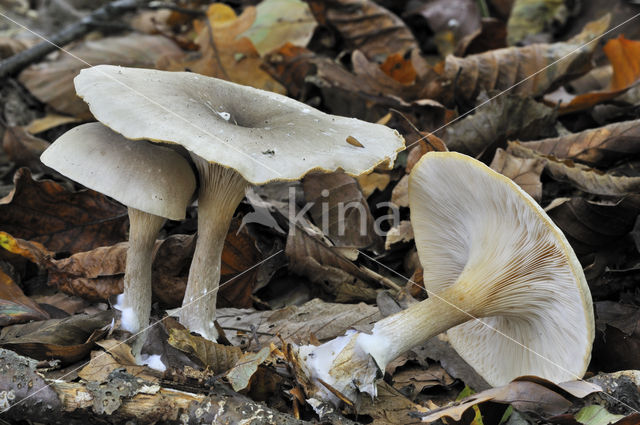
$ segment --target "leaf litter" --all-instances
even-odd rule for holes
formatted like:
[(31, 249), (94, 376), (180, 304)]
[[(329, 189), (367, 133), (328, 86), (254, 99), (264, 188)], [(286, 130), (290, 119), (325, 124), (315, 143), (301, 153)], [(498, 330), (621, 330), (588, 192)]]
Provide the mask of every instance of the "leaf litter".
[[(640, 409), (637, 276), (640, 253), (637, 235), (640, 138), (638, 134), (638, 33), (606, 34), (602, 43), (591, 43), (624, 18), (625, 7), (592, 15), (600, 3), (587, 6), (589, 22), (571, 5), (545, 0), (425, 2), (278, 0), (225, 4), (185, 0), (172, 10), (136, 10), (124, 19), (145, 33), (100, 30), (65, 47), (87, 62), (194, 72), (285, 94), (328, 112), (386, 124), (401, 131), (409, 147), (391, 170), (378, 169), (356, 179), (341, 173), (311, 174), (298, 184), (269, 184), (254, 190), (240, 206), (225, 241), (217, 319), (222, 338), (215, 344), (164, 319), (142, 352), (160, 354), (168, 369), (164, 373), (136, 364), (111, 303), (122, 290), (127, 247), (127, 209), (102, 195), (82, 188), (39, 164), (38, 155), (64, 131), (92, 117), (85, 103), (75, 96), (71, 79), (87, 65), (59, 52), (29, 66), (18, 75), (23, 91), (7, 86), (0, 93), (5, 122), (0, 161), (0, 187), (8, 188), (0, 202), (0, 347), (40, 361), (41, 371), (60, 373), (77, 366), (64, 385), (81, 386), (96, 398), (116, 382), (130, 385), (99, 409), (92, 400), (74, 407), (79, 412), (102, 411), (120, 419), (137, 417), (127, 410), (140, 390), (130, 379), (147, 382), (145, 391), (181, 390), (177, 403), (196, 402), (210, 391), (220, 391), (242, 405), (276, 409), (294, 423), (325, 418), (334, 423), (423, 423), (443, 418), (444, 423), (638, 423), (633, 409)], [(443, 334), (397, 359), (378, 383), (378, 396), (336, 410), (305, 399), (305, 375), (292, 354), (291, 344), (319, 344), (352, 329), (367, 331), (384, 315), (425, 297), (408, 206), (408, 173), (422, 156), (431, 150), (464, 152), (476, 157), (514, 181), (544, 207), (577, 252), (594, 295), (598, 332), (586, 381), (555, 385), (535, 377), (521, 377), (503, 387), (491, 389), (454, 352)], [(186, 221), (166, 223), (155, 246), (153, 271), (154, 321), (181, 304), (196, 234), (197, 206), (190, 206)], [(4, 43), (9, 56), (31, 45), (10, 34)], [(351, 203), (366, 213), (338, 216), (336, 206)], [(285, 251), (264, 264), (253, 267), (280, 250)], [(391, 201), (398, 217), (388, 216)], [(17, 364), (33, 364), (8, 356)], [(346, 141), (356, 148), (362, 141)]]

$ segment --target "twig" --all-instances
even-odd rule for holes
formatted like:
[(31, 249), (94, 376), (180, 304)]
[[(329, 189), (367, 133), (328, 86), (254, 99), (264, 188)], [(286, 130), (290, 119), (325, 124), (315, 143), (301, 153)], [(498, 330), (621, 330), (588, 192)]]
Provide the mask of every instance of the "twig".
[(100, 26), (129, 11), (135, 10), (145, 4), (148, 0), (116, 0), (98, 9), (97, 9), (87, 16), (66, 28), (34, 46), (28, 49), (18, 53), (0, 62), (0, 78), (14, 75), (29, 65), (42, 59), (48, 54), (65, 45), (83, 36), (95, 28)]

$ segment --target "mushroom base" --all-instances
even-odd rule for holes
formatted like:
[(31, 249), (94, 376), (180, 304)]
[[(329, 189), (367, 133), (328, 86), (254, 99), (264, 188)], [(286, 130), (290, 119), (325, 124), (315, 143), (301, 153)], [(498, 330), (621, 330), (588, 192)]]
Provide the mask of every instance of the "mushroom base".
[(219, 286), (221, 266), (221, 257), (227, 233), (236, 208), (244, 196), (247, 183), (242, 176), (233, 170), (206, 161), (192, 154), (200, 175), (200, 187), (198, 203), (198, 237), (189, 275), (182, 307), (179, 311), (179, 321), (192, 332), (196, 332), (209, 340), (216, 341), (218, 334), (214, 322), (215, 318), (217, 293)]
[(321, 381), (327, 383), (348, 399), (355, 403), (359, 393), (369, 393), (372, 397), (376, 395), (375, 379), (383, 375), (388, 363), (400, 355), (430, 338), (472, 318), (463, 307), (459, 308), (448, 301), (455, 299), (455, 285), (443, 293), (413, 305), (407, 309), (390, 316), (376, 323), (371, 334), (350, 331), (344, 336), (336, 338), (317, 347), (308, 345), (299, 347), (298, 356), (314, 386), (310, 392), (312, 396), (338, 404), (340, 400), (325, 387)]

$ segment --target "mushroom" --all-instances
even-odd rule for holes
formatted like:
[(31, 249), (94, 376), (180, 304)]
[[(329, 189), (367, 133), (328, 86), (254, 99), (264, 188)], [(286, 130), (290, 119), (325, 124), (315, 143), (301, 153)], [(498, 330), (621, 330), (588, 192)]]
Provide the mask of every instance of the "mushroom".
[(368, 123), (355, 119), (328, 115), (285, 96), (192, 73), (172, 72), (101, 65), (83, 70), (75, 79), (76, 92), (86, 101), (95, 117), (108, 127), (130, 139), (145, 139), (182, 145), (189, 151), (198, 169), (200, 184), (198, 203), (198, 238), (179, 319), (183, 325), (211, 340), (218, 338), (214, 324), (216, 295), (220, 276), (220, 259), (226, 233), (233, 215), (248, 185), (257, 185), (276, 180), (298, 180), (311, 170), (330, 171), (341, 169), (352, 175), (360, 175), (384, 163), (392, 165), (398, 151), (404, 149), (404, 140), (397, 132), (382, 125)]
[[(150, 316), (152, 293), (152, 283), (151, 279), (153, 250), (157, 235), (167, 218), (175, 220), (184, 219), (186, 208), (195, 190), (195, 176), (187, 160), (172, 149), (145, 142), (133, 142), (112, 131), (100, 123), (90, 123), (75, 127), (58, 138), (41, 156), (41, 161), (49, 167), (87, 187), (111, 197), (127, 206), (130, 224), (126, 266), (124, 280), (124, 291), (119, 301), (122, 312), (121, 324), (123, 329), (135, 334), (148, 325)], [(143, 333), (135, 339), (132, 345), (132, 351), (138, 360), (144, 339)]]
[(352, 400), (359, 391), (376, 395), (375, 378), (397, 356), (447, 329), (451, 345), (492, 386), (502, 385), (521, 375), (536, 375), (556, 382), (577, 379), (583, 376), (589, 362), (594, 333), (594, 322), (591, 297), (581, 266), (563, 234), (534, 200), (512, 181), (470, 157), (454, 152), (433, 152), (425, 155), (410, 173), (409, 193), (412, 222), (418, 254), (424, 270), (423, 279), (430, 298), (377, 322), (370, 333), (351, 332), (319, 346), (301, 346), (298, 353), (315, 387), (315, 396), (337, 402), (336, 398), (322, 385), (323, 381)]

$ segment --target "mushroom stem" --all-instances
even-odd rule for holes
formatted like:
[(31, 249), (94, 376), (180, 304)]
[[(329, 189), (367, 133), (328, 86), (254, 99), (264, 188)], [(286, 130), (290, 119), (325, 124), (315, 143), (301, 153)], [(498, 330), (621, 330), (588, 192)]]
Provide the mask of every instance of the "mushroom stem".
[[(407, 309), (387, 317), (377, 322), (370, 334), (360, 332), (331, 340), (318, 347), (308, 346), (300, 347), (299, 355), (304, 363), (310, 370), (311, 377), (324, 381), (353, 401), (359, 391), (376, 395), (375, 380), (381, 370), (383, 374), (388, 363), (400, 355), (430, 338), (470, 319), (465, 306), (459, 306), (451, 300), (463, 301), (456, 294), (457, 285), (453, 285), (440, 294), (414, 304)], [(315, 388), (321, 393), (320, 398), (335, 400), (335, 396), (331, 395), (318, 381)], [(370, 361), (371, 357), (375, 362)]]
[[(132, 333), (136, 333), (148, 326), (151, 308), (152, 292), (152, 267), (154, 246), (157, 236), (165, 221), (164, 218), (129, 207), (128, 212), (130, 222), (129, 247), (127, 251), (127, 256), (124, 280), (124, 289), (120, 304), (122, 313), (121, 320), (122, 328)], [(146, 333), (142, 333), (135, 338), (132, 344), (132, 354), (137, 358), (144, 342)]]
[(373, 357), (380, 369), (384, 371), (388, 363), (403, 353), (417, 346), (430, 338), (471, 319), (466, 307), (460, 305), (460, 298), (455, 296), (455, 291), (459, 285), (453, 285), (436, 296), (432, 295), (427, 299), (412, 305), (406, 309), (383, 319), (376, 323), (370, 334), (362, 333), (358, 338), (358, 345)]
[(248, 184), (244, 178), (234, 170), (209, 162), (193, 154), (191, 155), (199, 171), (200, 185), (198, 203), (198, 237), (189, 275), (182, 308), (179, 313), (179, 320), (184, 326), (210, 340), (216, 341), (218, 334), (214, 324), (216, 310), (217, 291), (220, 279), (221, 263), (221, 256), (229, 226), (236, 208), (244, 196), (245, 190)]

